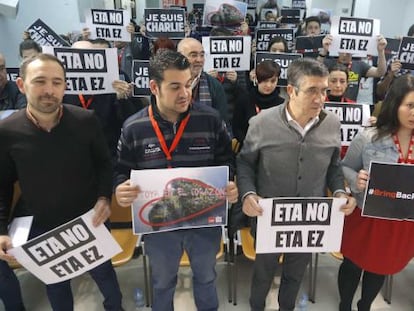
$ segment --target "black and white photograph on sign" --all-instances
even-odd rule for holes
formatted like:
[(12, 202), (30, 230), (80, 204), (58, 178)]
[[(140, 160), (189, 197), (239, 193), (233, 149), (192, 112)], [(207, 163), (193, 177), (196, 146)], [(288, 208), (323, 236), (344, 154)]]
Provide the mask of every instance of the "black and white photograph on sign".
[[(137, 170), (131, 170), (131, 184), (140, 186), (140, 192), (132, 207), (133, 229), (134, 234), (162, 232), (186, 228), (195, 228), (221, 226), (227, 224), (227, 201), (225, 195), (229, 172), (227, 166), (212, 166), (208, 167), (178, 168)], [(154, 150), (161, 147), (154, 144), (149, 144), (147, 150)]]
[(145, 22), (146, 32), (148, 36), (157, 38), (157, 37), (180, 38), (185, 38), (185, 26), (186, 20), (185, 15), (185, 11), (181, 9), (145, 9)]
[(193, 3), (193, 9), (189, 12), (188, 17), (188, 23), (191, 25), (195, 25), (202, 26), (203, 21), (204, 7), (204, 3)]
[(372, 161), (370, 165), (368, 183), (366, 189), (362, 213), (363, 216), (370, 217), (394, 220), (414, 220), (414, 207), (413, 203), (414, 197), (414, 166), (408, 164), (388, 163), (376, 162)]
[(328, 198), (318, 197), (316, 198), (278, 198), (260, 199), (259, 204), (263, 210), (263, 214), (257, 217), (256, 248), (256, 253), (306, 253), (329, 252), (340, 251), (344, 219), (344, 213), (339, 209), (346, 202), (346, 198)]
[(256, 29), (275, 29), (279, 28), (279, 23), (272, 21), (259, 21), (257, 26)]
[(386, 38), (387, 42), (384, 52), (386, 60), (388, 61), (393, 58), (398, 58), (398, 55), (401, 42), (401, 39), (391, 38)]
[(276, 29), (256, 29), (256, 51), (259, 52), (268, 51), (269, 49), (269, 43), (272, 39), (273, 38), (278, 36), (282, 37), (287, 41), (288, 45), (288, 50), (291, 50), (293, 47), (294, 34), (294, 30), (293, 29), (285, 28), (280, 28)]
[(257, 52), (255, 58), (255, 66), (259, 63), (265, 60), (271, 60), (275, 62), (280, 66), (281, 70), (281, 72), (278, 81), (278, 86), (285, 87), (287, 86), (287, 69), (291, 62), (293, 62), (295, 59), (302, 58), (302, 54), (292, 53), (279, 53), (261, 52)]
[(10, 81), (16, 81), (17, 77), (18, 79), (19, 73), (19, 68), (12, 67), (11, 69), (10, 67), (6, 69), (7, 73), (7, 80)]
[(101, 38), (110, 41), (116, 41), (131, 42), (131, 34), (127, 32), (127, 27), (130, 22), (131, 18), (130, 11), (126, 10), (116, 10), (94, 9), (90, 9), (85, 11), (85, 22), (86, 26), (90, 31), (90, 38), (92, 39)]
[(277, 3), (280, 1), (274, 0), (258, 0), (257, 3), (256, 10), (256, 14), (258, 21), (276, 21), (276, 20), (280, 15), (280, 8), (282, 7), (280, 3)]
[(378, 55), (377, 46), (377, 37), (380, 33), (380, 20), (375, 19), (333, 16), (331, 19), (332, 24), (331, 27), (331, 32), (333, 39), (329, 49), (329, 54), (336, 55), (341, 52), (356, 55), (359, 57), (364, 57), (368, 55), (372, 55), (374, 56)]
[(341, 123), (341, 146), (349, 146), (352, 141), (358, 133), (358, 132), (363, 130), (363, 128), (370, 125), (369, 119), (371, 115), (370, 108), (368, 104), (347, 103), (329, 102), (325, 102), (325, 109), (331, 111), (337, 115)]
[(299, 9), (281, 9), (281, 17), (282, 15), (281, 23), (284, 24), (296, 24), (300, 23), (301, 17), (301, 10)]
[(77, 95), (81, 93), (85, 95), (90, 95), (115, 93), (112, 84), (113, 81), (119, 79), (117, 48), (97, 49), (82, 49), (47, 47), (43, 48), (43, 53), (55, 55), (63, 64), (66, 70), (66, 89), (65, 94), (73, 94)]
[(291, 7), (294, 8), (302, 9), (306, 9), (306, 0), (292, 0)]
[(404, 37), (401, 39), (401, 43), (398, 54), (398, 58), (400, 61), (403, 69), (412, 70), (414, 70), (414, 37)]
[(122, 250), (104, 224), (94, 227), (92, 221), (94, 210), (90, 211), (79, 217), (48, 232), (28, 241), (22, 245), (7, 251), (14, 256), (21, 265), (45, 284), (52, 284), (71, 279), (88, 271), (110, 259)]
[(244, 21), (247, 11), (247, 4), (243, 2), (239, 1), (221, 0), (206, 0), (204, 10), (203, 25), (218, 26), (235, 27), (240, 25)]
[(251, 40), (251, 36), (233, 36), (229, 37), (202, 37), (202, 44), (205, 51), (205, 58), (204, 71), (208, 72), (214, 70), (225, 72), (228, 71), (246, 71), (250, 70)]
[(311, 11), (310, 16), (316, 16), (320, 19), (321, 25), (321, 33), (325, 34), (330, 33), (331, 23), (331, 17), (333, 14), (332, 10), (326, 9), (316, 8), (312, 8)]
[(132, 95), (135, 97), (149, 96), (151, 94), (149, 86), (149, 61), (137, 60), (133, 60), (133, 78), (134, 86)]
[(50, 46), (61, 47), (70, 46), (70, 44), (63, 39), (46, 24), (40, 19), (37, 19), (34, 23), (27, 28), (27, 30), (30, 34), (30, 38), (36, 42), (40, 46)]

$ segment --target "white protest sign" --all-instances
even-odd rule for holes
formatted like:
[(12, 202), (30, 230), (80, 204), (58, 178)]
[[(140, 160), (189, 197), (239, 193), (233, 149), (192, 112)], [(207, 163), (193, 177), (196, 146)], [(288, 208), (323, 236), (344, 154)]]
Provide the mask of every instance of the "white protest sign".
[(338, 117), (341, 123), (341, 146), (349, 146), (352, 141), (358, 133), (365, 126), (369, 126), (370, 124), (369, 119), (371, 114), (369, 105), (365, 104), (348, 103), (327, 102), (325, 105), (325, 109), (334, 112)]
[(349, 53), (362, 57), (369, 55), (378, 55), (377, 46), (377, 37), (380, 33), (380, 20), (376, 19), (368, 19), (348, 17), (333, 16), (331, 19), (332, 23), (331, 28), (331, 32), (333, 39), (329, 49), (330, 54), (336, 55), (340, 52)]
[(121, 247), (117, 243), (113, 238), (108, 230), (103, 224), (97, 227), (92, 226), (92, 218), (94, 214), (94, 209), (79, 217), (50, 231), (27, 242), (21, 246), (9, 250), (9, 253), (15, 257), (20, 264), (39, 279), (46, 284), (52, 284), (71, 279), (88, 271), (109, 260), (115, 255), (122, 251)]
[(257, 218), (256, 249), (256, 253), (300, 253), (307, 252), (311, 253), (340, 251), (344, 218), (344, 213), (340, 211), (340, 206), (344, 204), (347, 199), (344, 198), (270, 198), (260, 200), (259, 204), (263, 209), (263, 214)]
[(203, 37), (202, 40), (203, 47), (205, 51), (205, 59), (204, 70), (207, 72), (213, 69), (220, 71), (246, 71), (250, 69), (251, 38), (250, 36), (232, 36), (228, 37)]
[(98, 49), (85, 49), (63, 48), (43, 47), (43, 52), (54, 55), (62, 62), (66, 70), (66, 90), (65, 94), (77, 94), (81, 93), (85, 95), (90, 95), (111, 93), (115, 93), (111, 83), (119, 77), (117, 52), (116, 48)]
[(118, 41), (131, 42), (131, 35), (126, 28), (130, 22), (131, 16), (129, 10), (116, 10), (94, 9), (89, 10), (85, 11), (85, 21), (86, 27), (88, 27), (91, 33), (91, 39), (101, 38), (110, 41)]

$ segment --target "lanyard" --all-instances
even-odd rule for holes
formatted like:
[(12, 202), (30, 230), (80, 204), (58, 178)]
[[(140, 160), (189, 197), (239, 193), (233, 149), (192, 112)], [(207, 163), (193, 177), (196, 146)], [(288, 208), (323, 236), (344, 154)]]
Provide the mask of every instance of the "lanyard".
[(395, 134), (394, 133), (393, 138), (394, 142), (397, 147), (399, 154), (400, 159), (402, 162), (403, 163), (411, 163), (412, 157), (412, 149), (414, 145), (414, 137), (412, 134), (411, 136), (410, 143), (408, 149), (407, 156), (404, 158), (401, 148), (401, 146), (397, 135)]
[[(168, 149), (164, 136), (161, 131), (157, 122), (154, 117), (153, 112), (152, 105), (150, 105), (149, 108), (149, 117), (151, 121), (152, 126), (155, 132), (159, 142), (168, 162), (170, 163), (172, 159), (171, 153), (174, 151), (178, 144), (183, 134), (185, 128), (189, 120), (190, 114), (189, 112), (186, 117), (182, 120), (177, 132), (171, 145)], [(168, 168), (172, 168), (170, 164), (168, 164)]]
[(93, 100), (93, 96), (92, 96), (87, 100), (86, 101), (83, 95), (84, 94), (78, 94), (79, 99), (83, 108), (86, 109), (88, 109), (91, 104)]

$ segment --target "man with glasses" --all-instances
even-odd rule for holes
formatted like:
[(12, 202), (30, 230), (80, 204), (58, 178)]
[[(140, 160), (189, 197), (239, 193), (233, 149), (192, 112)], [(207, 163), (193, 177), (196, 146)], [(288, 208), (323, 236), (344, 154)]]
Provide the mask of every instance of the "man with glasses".
[(227, 102), (224, 90), (220, 82), (203, 71), (205, 60), (205, 53), (202, 44), (197, 40), (193, 38), (184, 38), (177, 44), (177, 50), (189, 60), (190, 64), (191, 73), (193, 81), (193, 101), (202, 103), (215, 108), (226, 123), (229, 121)]
[[(348, 202), (340, 208), (347, 215), (355, 209), (356, 201), (345, 193), (344, 179), (340, 162), (340, 124), (338, 118), (332, 113), (323, 109), (328, 83), (328, 72), (325, 66), (318, 61), (308, 58), (293, 61), (288, 69), (288, 78), (287, 93), (289, 97), (285, 104), (264, 110), (259, 114), (251, 119), (243, 147), (237, 158), (237, 181), (242, 200), (242, 209), (245, 214), (252, 217), (252, 233), (256, 232), (256, 220), (262, 213), (262, 208), (258, 203), (259, 198), (286, 197), (325, 197), (327, 188), (337, 197), (346, 197)], [(305, 270), (311, 258), (311, 253), (284, 253), (282, 277), (278, 297), (280, 311), (294, 311), (296, 299)], [(265, 301), (278, 265), (280, 254), (257, 254), (254, 266), (250, 299), (251, 310), (257, 311), (265, 309)]]
[(20, 109), (26, 107), (26, 98), (18, 89), (15, 82), (7, 80), (7, 75), (6, 62), (4, 56), (0, 53), (0, 110), (15, 110)]

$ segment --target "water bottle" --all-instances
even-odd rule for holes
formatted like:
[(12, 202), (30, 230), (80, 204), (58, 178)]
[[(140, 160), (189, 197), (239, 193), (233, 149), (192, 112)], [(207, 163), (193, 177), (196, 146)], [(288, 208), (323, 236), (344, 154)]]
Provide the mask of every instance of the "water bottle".
[(136, 311), (141, 310), (144, 308), (145, 304), (144, 294), (141, 288), (136, 288), (134, 289), (134, 293), (135, 309)]
[(307, 311), (308, 309), (308, 295), (305, 293), (303, 293), (300, 298), (298, 302), (298, 306), (297, 311)]

